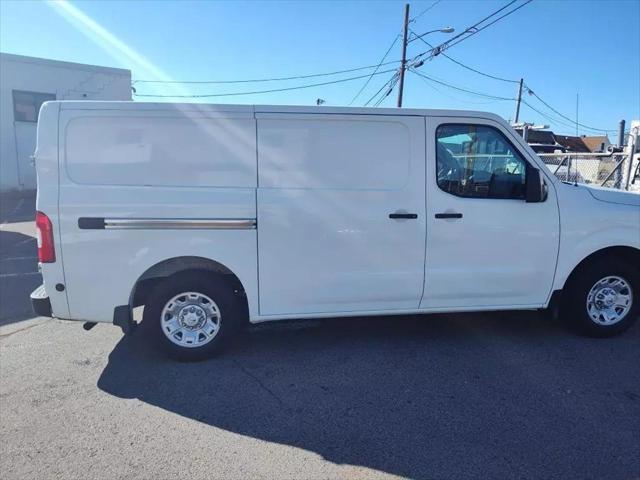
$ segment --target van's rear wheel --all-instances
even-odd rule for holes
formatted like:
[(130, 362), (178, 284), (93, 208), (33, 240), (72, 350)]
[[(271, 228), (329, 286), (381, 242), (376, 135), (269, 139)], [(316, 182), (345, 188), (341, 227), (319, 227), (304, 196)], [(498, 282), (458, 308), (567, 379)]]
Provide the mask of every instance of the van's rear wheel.
[(588, 265), (574, 276), (568, 286), (565, 298), (563, 311), (570, 324), (586, 335), (598, 337), (608, 337), (619, 333), (630, 327), (640, 315), (640, 274), (633, 265), (629, 265), (610, 258), (598, 261)]
[(202, 273), (189, 273), (178, 273), (163, 281), (154, 289), (145, 305), (143, 320), (144, 328), (157, 344), (171, 356), (180, 360), (190, 361), (205, 359), (215, 354), (223, 347), (242, 320), (239, 316), (233, 289), (218, 278)]

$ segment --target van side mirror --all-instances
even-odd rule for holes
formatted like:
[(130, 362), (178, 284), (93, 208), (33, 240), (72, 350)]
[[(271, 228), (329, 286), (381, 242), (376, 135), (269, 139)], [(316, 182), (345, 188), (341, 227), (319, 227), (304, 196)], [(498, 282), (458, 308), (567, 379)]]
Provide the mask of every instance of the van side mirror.
[(534, 203), (543, 202), (546, 200), (548, 193), (548, 188), (539, 169), (529, 166), (528, 166), (526, 174), (525, 199), (527, 203)]

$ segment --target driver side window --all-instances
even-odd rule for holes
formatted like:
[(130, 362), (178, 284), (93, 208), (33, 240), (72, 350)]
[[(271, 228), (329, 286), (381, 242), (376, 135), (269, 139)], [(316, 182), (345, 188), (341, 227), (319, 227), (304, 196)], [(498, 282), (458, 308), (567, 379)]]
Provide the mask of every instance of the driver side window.
[(457, 196), (473, 198), (513, 199), (525, 199), (526, 162), (501, 132), (493, 127), (482, 125), (445, 124), (438, 127), (436, 133), (436, 151), (437, 183), (440, 189)]

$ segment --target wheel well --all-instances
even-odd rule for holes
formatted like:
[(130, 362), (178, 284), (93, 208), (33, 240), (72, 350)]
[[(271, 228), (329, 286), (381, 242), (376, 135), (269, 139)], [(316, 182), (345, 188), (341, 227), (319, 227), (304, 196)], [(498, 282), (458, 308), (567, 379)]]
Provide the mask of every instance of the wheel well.
[(632, 247), (624, 246), (614, 246), (610, 247), (604, 248), (592, 253), (581, 261), (573, 270), (565, 282), (565, 286), (568, 285), (572, 278), (587, 266), (595, 262), (610, 258), (614, 258), (621, 259), (631, 265), (640, 266), (640, 250)]
[(168, 259), (158, 263), (146, 270), (137, 281), (131, 293), (130, 300), (130, 307), (134, 308), (145, 304), (148, 297), (158, 283), (170, 276), (188, 271), (199, 272), (205, 272), (210, 275), (214, 275), (231, 284), (235, 292), (240, 296), (244, 297), (246, 302), (244, 287), (238, 277), (228, 268), (224, 265), (213, 260), (204, 257), (188, 256)]

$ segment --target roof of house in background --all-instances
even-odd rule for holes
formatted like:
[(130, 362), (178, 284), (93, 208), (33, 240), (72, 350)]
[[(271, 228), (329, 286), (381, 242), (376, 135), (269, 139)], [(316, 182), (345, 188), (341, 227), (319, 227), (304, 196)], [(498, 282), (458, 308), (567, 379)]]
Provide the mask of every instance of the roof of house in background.
[(600, 151), (603, 143), (606, 146), (610, 144), (610, 139), (606, 136), (581, 136), (582, 140), (587, 147), (588, 147), (591, 152)]
[(584, 153), (588, 153), (592, 151), (584, 142), (582, 137), (559, 135), (555, 134), (554, 136), (557, 143), (558, 143), (569, 150), (573, 152)]
[[(552, 131), (544, 130), (538, 130), (530, 129), (528, 133), (528, 143), (555, 145), (554, 135)], [(521, 137), (522, 134), (522, 129), (515, 129)]]

